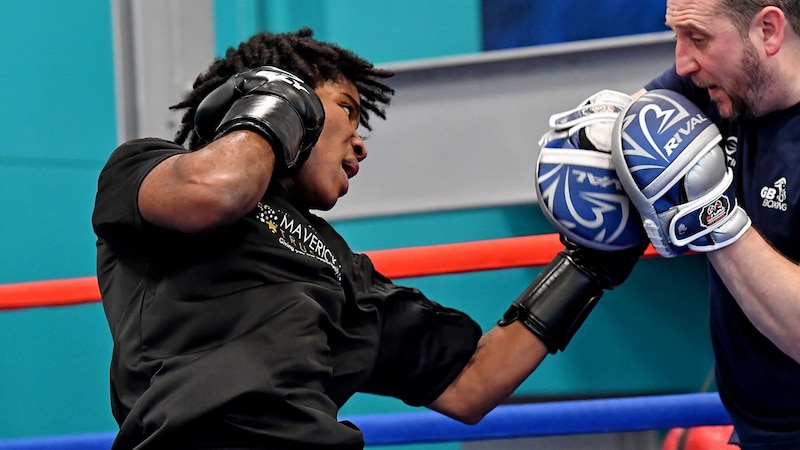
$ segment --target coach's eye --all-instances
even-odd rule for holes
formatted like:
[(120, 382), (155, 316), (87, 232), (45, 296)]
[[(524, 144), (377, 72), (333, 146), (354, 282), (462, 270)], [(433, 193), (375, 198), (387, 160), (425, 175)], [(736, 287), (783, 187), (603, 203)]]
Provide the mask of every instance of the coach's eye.
[(701, 45), (706, 42), (707, 38), (704, 36), (696, 35), (694, 35), (690, 37), (690, 39), (693, 43), (697, 45)]

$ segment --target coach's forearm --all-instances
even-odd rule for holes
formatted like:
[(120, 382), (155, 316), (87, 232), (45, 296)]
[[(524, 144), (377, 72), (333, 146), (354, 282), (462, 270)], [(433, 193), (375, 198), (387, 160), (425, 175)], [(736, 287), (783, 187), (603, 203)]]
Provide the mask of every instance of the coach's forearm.
[(800, 329), (797, 325), (797, 319), (800, 315), (800, 292), (797, 288), (800, 284), (800, 266), (777, 252), (755, 229), (751, 228), (735, 243), (722, 249), (708, 253), (709, 260), (754, 326), (784, 352), (796, 361), (800, 363)]

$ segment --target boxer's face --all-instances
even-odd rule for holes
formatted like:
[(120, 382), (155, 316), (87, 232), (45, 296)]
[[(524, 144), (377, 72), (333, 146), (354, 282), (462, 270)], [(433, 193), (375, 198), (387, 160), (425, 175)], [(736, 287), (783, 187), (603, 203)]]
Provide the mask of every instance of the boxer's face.
[(294, 177), (293, 193), (300, 196), (310, 208), (324, 210), (332, 208), (340, 197), (346, 194), (349, 188), (349, 179), (355, 176), (359, 169), (359, 164), (367, 155), (367, 149), (357, 131), (360, 121), (361, 111), (358, 91), (351, 82), (345, 80), (340, 82), (326, 82), (315, 89), (323, 104), (326, 116), (322, 132), (308, 159)]

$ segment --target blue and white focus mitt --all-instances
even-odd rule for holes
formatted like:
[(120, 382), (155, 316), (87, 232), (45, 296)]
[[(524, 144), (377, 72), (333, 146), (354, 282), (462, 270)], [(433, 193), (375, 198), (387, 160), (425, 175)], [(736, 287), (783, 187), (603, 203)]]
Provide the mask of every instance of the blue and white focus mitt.
[(559, 233), (566, 248), (557, 254), (518, 297), (512, 303), (498, 324), (503, 327), (519, 322), (543, 342), (551, 354), (563, 350), (586, 319), (606, 290), (614, 289), (627, 279), (648, 243), (637, 215), (624, 192), (611, 162), (610, 149), (613, 125), (618, 115), (630, 101), (630, 96), (614, 91), (600, 91), (573, 109), (550, 117), (550, 130), (540, 140), (540, 151), (535, 170), (536, 186), (541, 209)]
[(716, 125), (689, 100), (676, 92), (658, 89), (650, 91), (628, 104), (614, 125), (612, 145), (612, 158), (622, 185), (639, 213), (645, 230), (655, 249), (664, 257), (673, 257), (691, 250), (705, 252), (722, 248), (738, 240), (751, 225), (750, 218), (737, 203), (732, 169), (726, 165), (724, 152), (720, 145), (722, 138)]
[(603, 90), (589, 97), (574, 109), (552, 115), (549, 122), (550, 129), (539, 141), (540, 149), (535, 172), (537, 194), (540, 206), (545, 216), (562, 236), (573, 243), (590, 248), (605, 251), (617, 251), (640, 246), (646, 239), (637, 213), (626, 194), (613, 166), (610, 150), (613, 126), (618, 116), (631, 101), (631, 97), (623, 93), (610, 90)]

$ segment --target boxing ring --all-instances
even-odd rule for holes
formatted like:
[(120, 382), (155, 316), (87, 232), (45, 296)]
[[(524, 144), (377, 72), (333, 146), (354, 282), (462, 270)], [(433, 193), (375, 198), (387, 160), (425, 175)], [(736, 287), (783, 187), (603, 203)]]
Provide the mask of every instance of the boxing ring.
[[(710, 426), (730, 425), (730, 420), (716, 393), (688, 393), (680, 394), (499, 405), (477, 425), (466, 425), (431, 411), (343, 416), (342, 420), (350, 420), (362, 430), (367, 446), (475, 441), (583, 434), (628, 432)], [(556, 233), (451, 244), (443, 244), (366, 252), (380, 271), (392, 279), (503, 269), (545, 266), (563, 247)], [(95, 276), (80, 278), (0, 285), (0, 311), (26, 308), (67, 306), (100, 301), (100, 294)], [(108, 450), (115, 436), (114, 432), (96, 433), (0, 440), (0, 450), (36, 450), (53, 449), (76, 450)], [(658, 254), (650, 246), (645, 253), (645, 257), (654, 257)]]

